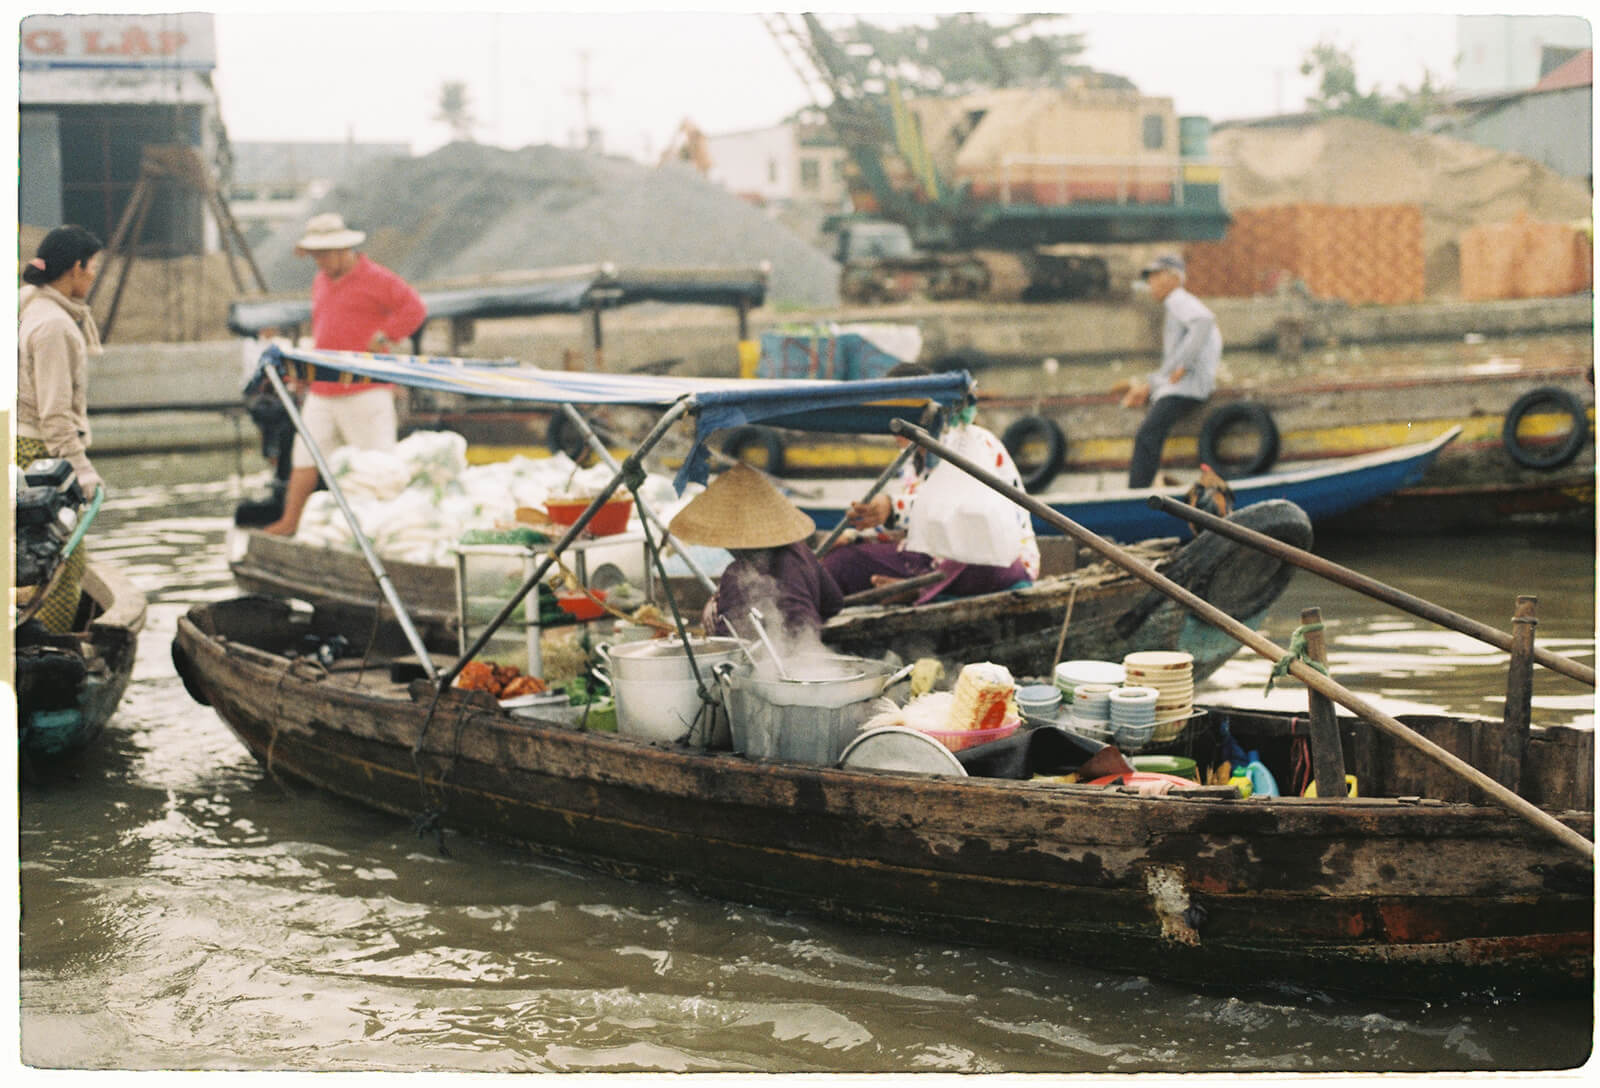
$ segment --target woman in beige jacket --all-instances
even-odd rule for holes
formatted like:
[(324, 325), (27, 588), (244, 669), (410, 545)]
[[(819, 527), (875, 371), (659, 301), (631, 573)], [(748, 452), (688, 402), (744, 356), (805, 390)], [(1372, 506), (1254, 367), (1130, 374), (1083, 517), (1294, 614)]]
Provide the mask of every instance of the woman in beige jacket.
[[(90, 437), (87, 415), (87, 358), (102, 352), (96, 325), (85, 300), (97, 274), (101, 241), (85, 228), (68, 225), (50, 231), (23, 270), (19, 311), (15, 462), (24, 468), (39, 457), (62, 457), (71, 463), (85, 495), (91, 495), (103, 482), (86, 455)], [(69, 561), (67, 569), (37, 616), (47, 630), (70, 631), (77, 606), (86, 551), (80, 546)]]

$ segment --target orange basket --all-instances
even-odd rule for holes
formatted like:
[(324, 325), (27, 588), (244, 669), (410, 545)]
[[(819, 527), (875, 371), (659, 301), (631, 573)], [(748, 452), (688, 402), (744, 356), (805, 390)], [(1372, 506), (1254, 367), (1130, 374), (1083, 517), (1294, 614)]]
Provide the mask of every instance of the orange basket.
[[(604, 503), (586, 526), (586, 530), (595, 536), (612, 535), (624, 532), (631, 514), (632, 498), (613, 498)], [(564, 526), (570, 526), (575, 523), (591, 503), (591, 499), (549, 498), (544, 505), (552, 521)]]

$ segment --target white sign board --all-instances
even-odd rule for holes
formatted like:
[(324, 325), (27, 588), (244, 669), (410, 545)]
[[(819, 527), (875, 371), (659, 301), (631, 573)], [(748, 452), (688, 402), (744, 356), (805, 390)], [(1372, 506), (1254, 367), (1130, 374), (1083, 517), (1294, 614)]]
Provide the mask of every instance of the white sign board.
[(22, 68), (176, 68), (210, 70), (217, 66), (212, 14), (201, 12), (159, 14), (143, 13), (69, 15), (29, 15), (20, 22), (20, 63)]

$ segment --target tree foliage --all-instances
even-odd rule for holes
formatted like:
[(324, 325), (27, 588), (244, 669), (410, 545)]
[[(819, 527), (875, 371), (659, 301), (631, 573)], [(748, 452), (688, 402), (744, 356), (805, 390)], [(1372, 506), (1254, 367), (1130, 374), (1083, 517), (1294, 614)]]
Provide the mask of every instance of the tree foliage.
[(1304, 56), (1300, 67), (1301, 75), (1318, 75), (1318, 94), (1305, 100), (1308, 109), (1326, 116), (1334, 115), (1355, 117), (1402, 130), (1413, 130), (1421, 126), (1440, 99), (1441, 89), (1434, 86), (1432, 74), (1424, 69), (1422, 84), (1415, 89), (1399, 86), (1394, 95), (1386, 95), (1375, 85), (1366, 93), (1360, 90), (1354, 58), (1349, 52), (1329, 42), (1321, 42)]
[(1064, 30), (1065, 16), (1047, 13), (1019, 14), (1007, 22), (992, 22), (977, 13), (937, 15), (932, 26), (883, 27), (858, 18), (838, 35), (850, 54), (863, 58), (875, 72), (895, 77), (905, 92), (914, 96), (952, 96), (995, 87), (1061, 87), (1076, 76), (1102, 86), (1133, 87), (1125, 78), (1098, 73), (1074, 61), (1084, 50), (1084, 35)]
[(437, 111), (433, 119), (444, 123), (450, 128), (454, 141), (472, 142), (477, 119), (473, 111), (467, 86), (463, 81), (444, 81), (440, 87)]

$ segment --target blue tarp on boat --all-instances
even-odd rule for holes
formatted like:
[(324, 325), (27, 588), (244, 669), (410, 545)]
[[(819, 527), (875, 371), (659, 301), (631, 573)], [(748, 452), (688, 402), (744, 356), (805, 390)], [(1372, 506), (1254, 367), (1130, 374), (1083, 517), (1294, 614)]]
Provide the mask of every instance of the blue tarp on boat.
[(688, 378), (596, 372), (557, 371), (488, 360), (372, 354), (271, 346), (264, 351), (246, 392), (256, 389), (263, 368), (274, 367), (284, 376), (331, 381), (365, 379), (466, 396), (492, 398), (538, 405), (604, 405), (667, 408), (687, 398), (696, 420), (695, 444), (676, 480), (680, 488), (688, 481), (704, 482), (707, 476), (705, 443), (713, 432), (753, 423), (835, 433), (888, 433), (891, 419), (904, 418), (915, 422), (928, 400), (945, 407), (960, 404), (972, 393), (972, 378), (964, 371), (903, 378), (845, 381)]
[[(647, 302), (723, 306), (747, 311), (763, 305), (768, 283), (765, 271), (714, 270), (615, 270), (608, 268), (586, 268), (569, 275), (551, 277), (532, 282), (476, 285), (458, 288), (419, 289), (429, 320), (440, 318), (485, 319), (579, 313)], [(238, 299), (230, 304), (227, 325), (236, 336), (255, 336), (267, 329), (282, 329), (310, 324), (311, 304), (308, 298)]]

